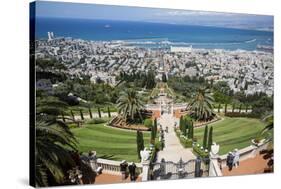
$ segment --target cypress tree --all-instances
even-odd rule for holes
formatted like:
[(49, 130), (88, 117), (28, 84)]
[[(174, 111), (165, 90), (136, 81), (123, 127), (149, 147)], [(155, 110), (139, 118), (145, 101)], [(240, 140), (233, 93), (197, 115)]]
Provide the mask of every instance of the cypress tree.
[(183, 116), (180, 117), (180, 122), (179, 124), (180, 128), (181, 133), (183, 129)]
[(81, 120), (84, 120), (84, 118), (82, 110), (80, 108), (79, 112), (80, 111)]
[(222, 104), (219, 104), (218, 109), (218, 113), (220, 113), (221, 105)]
[(239, 113), (241, 113), (242, 105), (243, 104), (240, 104), (239, 109)]
[(191, 139), (195, 138), (194, 137), (194, 129), (193, 120), (191, 123)]
[(182, 132), (185, 137), (187, 134), (186, 129), (187, 131), (188, 125), (188, 123), (185, 119), (183, 126), (183, 131)]
[(208, 125), (205, 126), (203, 141), (203, 148), (206, 149), (207, 145), (208, 131)]
[(210, 152), (213, 141), (213, 135), (212, 137), (213, 133), (213, 127), (210, 127), (209, 133), (208, 144), (208, 151)]
[(101, 117), (101, 112), (99, 106), (98, 108), (98, 113), (100, 119)]
[(61, 115), (62, 113), (62, 119), (64, 123), (65, 121), (64, 112), (62, 110)]
[(93, 118), (91, 108), (89, 106), (88, 111), (89, 109), (89, 113), (91, 120)]
[(194, 132), (193, 124), (192, 120), (189, 124), (188, 134), (188, 138), (191, 139), (193, 139), (193, 130)]
[(71, 114), (73, 121), (75, 121), (75, 117), (73, 111), (71, 109)]
[(156, 136), (155, 131), (155, 125), (153, 124), (151, 131), (151, 144), (154, 144), (155, 142), (155, 134)]
[(111, 114), (109, 106), (107, 109), (108, 111), (108, 117), (111, 117)]
[(154, 119), (154, 140), (156, 138), (157, 132), (157, 119)]
[(227, 111), (227, 104), (225, 104), (225, 112), (224, 112), (226, 115)]
[(144, 149), (144, 145), (143, 134), (141, 131), (137, 130), (136, 140), (137, 144), (137, 148), (138, 158), (141, 159), (140, 152), (140, 151)]

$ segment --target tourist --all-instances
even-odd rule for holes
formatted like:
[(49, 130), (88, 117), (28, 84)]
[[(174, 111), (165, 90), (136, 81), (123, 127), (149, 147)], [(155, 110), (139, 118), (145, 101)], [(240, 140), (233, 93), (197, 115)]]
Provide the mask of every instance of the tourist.
[(195, 161), (195, 177), (201, 177), (202, 174), (201, 171), (202, 173), (201, 168), (201, 158), (198, 156)]
[(167, 134), (168, 132), (168, 126), (166, 126), (166, 130), (165, 130)]
[(227, 156), (226, 163), (229, 169), (229, 171), (231, 171), (233, 167), (234, 156), (232, 152), (229, 152)]
[(122, 160), (121, 164), (120, 165), (120, 169), (122, 176), (122, 180), (125, 180), (126, 178), (126, 173), (128, 165), (126, 161), (127, 160)]
[(164, 137), (161, 141), (161, 150), (163, 150), (165, 146), (165, 142)]
[(238, 149), (235, 149), (233, 155), (234, 155), (233, 166), (235, 166), (237, 168), (239, 165), (240, 153), (239, 155)]
[(136, 166), (134, 162), (130, 163), (130, 165), (128, 167), (130, 176), (130, 180), (133, 181), (137, 180), (136, 179)]

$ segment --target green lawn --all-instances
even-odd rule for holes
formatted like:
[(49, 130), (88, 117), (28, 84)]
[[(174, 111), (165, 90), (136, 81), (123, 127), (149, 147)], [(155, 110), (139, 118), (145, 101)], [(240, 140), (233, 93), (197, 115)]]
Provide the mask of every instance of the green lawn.
[[(74, 133), (79, 143), (78, 146), (79, 151), (87, 153), (92, 150), (97, 151), (97, 156), (103, 158), (115, 160), (121, 160), (126, 159), (124, 160), (130, 161), (139, 162), (137, 155), (136, 144), (136, 132), (117, 129), (104, 126), (104, 124), (86, 124), (81, 128), (74, 128), (70, 130)], [(150, 133), (143, 133), (144, 137), (145, 145), (147, 146), (149, 142), (150, 137)]]
[[(220, 150), (219, 154), (221, 155), (233, 150), (236, 148), (240, 149), (248, 146), (251, 144), (251, 140), (254, 139), (264, 126), (264, 125), (261, 121), (257, 119), (247, 118), (233, 118), (225, 117), (224, 120), (219, 121), (209, 125), (210, 126), (208, 127), (213, 126), (213, 141), (220, 145)], [(204, 132), (204, 128), (199, 128), (194, 130), (194, 135), (198, 140), (199, 143), (202, 144), (203, 136)]]

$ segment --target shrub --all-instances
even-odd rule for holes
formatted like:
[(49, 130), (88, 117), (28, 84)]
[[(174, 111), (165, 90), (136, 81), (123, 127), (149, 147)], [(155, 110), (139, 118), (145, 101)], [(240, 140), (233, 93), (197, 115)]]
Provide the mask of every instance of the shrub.
[(152, 119), (148, 118), (144, 120), (144, 124), (147, 128), (151, 129), (153, 125), (153, 123)]
[(205, 150), (200, 148), (203, 146), (199, 146), (195, 145), (193, 147), (193, 152), (199, 156), (199, 157), (203, 158), (207, 158), (209, 155), (209, 153), (207, 152), (205, 152)]

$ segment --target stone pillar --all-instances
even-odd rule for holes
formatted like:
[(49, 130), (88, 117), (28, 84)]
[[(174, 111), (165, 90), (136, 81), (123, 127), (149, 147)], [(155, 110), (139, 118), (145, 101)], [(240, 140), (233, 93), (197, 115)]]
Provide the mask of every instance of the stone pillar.
[(149, 173), (150, 173), (149, 169), (150, 165), (150, 161), (143, 161), (142, 164), (142, 181), (148, 181), (149, 179), (149, 175), (150, 177)]
[(218, 162), (219, 154), (218, 156), (219, 149), (219, 145), (215, 144), (217, 143), (212, 143), (214, 144), (211, 147), (211, 152), (209, 154), (210, 159), (209, 166), (209, 176), (212, 177), (217, 176), (215, 177), (219, 176), (222, 176), (222, 173), (219, 165)]

